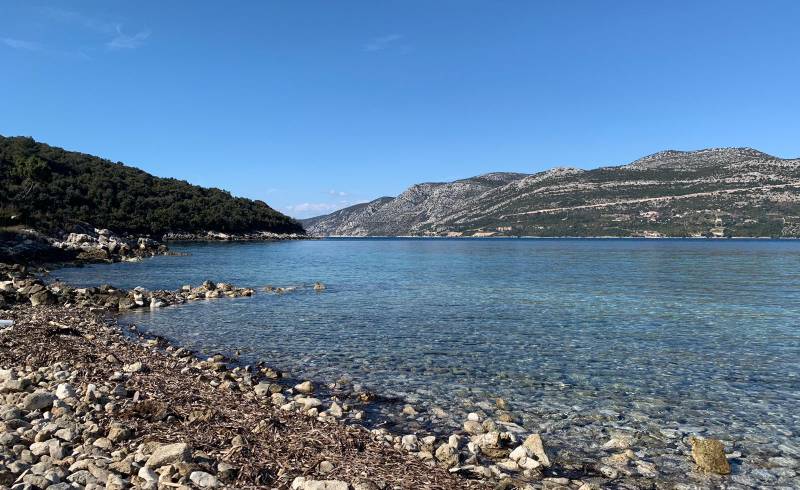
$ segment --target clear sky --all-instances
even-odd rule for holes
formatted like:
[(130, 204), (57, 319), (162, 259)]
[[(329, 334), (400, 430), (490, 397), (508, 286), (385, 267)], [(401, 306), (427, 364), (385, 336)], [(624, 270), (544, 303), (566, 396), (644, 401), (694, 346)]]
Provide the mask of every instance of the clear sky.
[(131, 164), (160, 176), (170, 176), (260, 199), (297, 218), (321, 214), (345, 205), (400, 192), (413, 183), (457, 179), (492, 171), (533, 172), (560, 165), (587, 167), (625, 163), (658, 150), (747, 145), (783, 157), (800, 156), (800, 0), (674, 0), (374, 1), (78, 1), (0, 0), (0, 135), (31, 135), (37, 140)]

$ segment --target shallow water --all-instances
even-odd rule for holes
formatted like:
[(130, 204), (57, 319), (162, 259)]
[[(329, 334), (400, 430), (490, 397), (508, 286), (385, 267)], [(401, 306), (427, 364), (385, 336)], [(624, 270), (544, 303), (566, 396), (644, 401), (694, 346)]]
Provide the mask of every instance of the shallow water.
[[(609, 454), (599, 448), (614, 430), (635, 432), (642, 456), (656, 463), (662, 476), (693, 482), (682, 441), (688, 433), (720, 438), (743, 456), (735, 460), (733, 481), (745, 486), (798, 486), (796, 462), (800, 457), (800, 241), (749, 240), (481, 240), (363, 239), (257, 243), (176, 243), (171, 248), (192, 254), (185, 257), (158, 257), (140, 262), (57, 270), (53, 275), (74, 284), (174, 289), (210, 278), (242, 286), (299, 286), (297, 291), (279, 296), (261, 292), (252, 298), (207, 301), (129, 316), (130, 321), (194, 349), (210, 352), (242, 350), (244, 359), (263, 360), (294, 375), (332, 382), (344, 376), (377, 392), (399, 396), (429, 415), (435, 405), (449, 414), (433, 421), (439, 429), (458, 426), (469, 410), (490, 413), (494, 397), (503, 396), (530, 429), (543, 431), (555, 445), (569, 449), (574, 457), (596, 458)], [(392, 405), (382, 415), (392, 423), (405, 423)], [(315, 281), (325, 282), (328, 290), (316, 294), (310, 286)]]

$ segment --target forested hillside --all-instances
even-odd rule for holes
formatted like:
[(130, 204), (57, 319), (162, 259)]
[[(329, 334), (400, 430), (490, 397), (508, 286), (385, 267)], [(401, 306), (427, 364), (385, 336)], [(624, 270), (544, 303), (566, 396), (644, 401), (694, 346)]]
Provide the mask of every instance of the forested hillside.
[(167, 232), (196, 232), (213, 231), (229, 233), (264, 231), (279, 233), (303, 233), (302, 226), (296, 221), (274, 210), (264, 202), (236, 197), (221, 189), (200, 187), (173, 178), (158, 178), (138, 169), (86, 154), (68, 151), (37, 142), (29, 137), (0, 137), (0, 226), (27, 225), (43, 231), (65, 230), (76, 224), (86, 224), (123, 233), (160, 235)]

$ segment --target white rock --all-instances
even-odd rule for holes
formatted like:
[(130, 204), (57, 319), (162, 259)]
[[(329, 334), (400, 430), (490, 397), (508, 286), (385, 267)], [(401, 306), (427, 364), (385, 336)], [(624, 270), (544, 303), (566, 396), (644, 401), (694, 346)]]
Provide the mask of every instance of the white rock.
[(421, 439), (421, 443), (426, 446), (432, 447), (435, 444), (436, 440), (436, 436), (430, 435), (432, 436), (426, 436)]
[(154, 482), (158, 481), (158, 475), (151, 469), (145, 466), (140, 469), (137, 474), (138, 477), (147, 482)]
[(0, 382), (4, 383), (9, 381), (13, 381), (17, 379), (16, 373), (12, 370), (10, 370), (0, 369)]
[(330, 473), (334, 470), (334, 466), (331, 462), (326, 460), (327, 461), (324, 461), (320, 462), (317, 469), (319, 473), (324, 475)]
[(416, 451), (418, 448), (418, 440), (417, 435), (412, 434), (402, 436), (401, 443), (404, 449), (408, 451)]
[(190, 475), (190, 480), (196, 485), (201, 488), (213, 488), (218, 486), (218, 481), (216, 477), (208, 473), (201, 471), (193, 471)]
[(295, 390), (301, 393), (306, 393), (306, 394), (314, 392), (314, 385), (309, 381), (305, 381), (303, 382), (298, 384), (294, 386)]
[(137, 373), (142, 371), (143, 369), (143, 365), (142, 363), (137, 361), (133, 363), (124, 365), (123, 367), (123, 371), (129, 373)]
[(343, 416), (343, 409), (335, 402), (333, 402), (330, 407), (327, 411), (328, 414), (334, 417), (339, 418)]
[(539, 462), (532, 458), (528, 457), (523, 457), (517, 460), (517, 464), (522, 468), (528, 470), (534, 470), (543, 466)]
[(62, 400), (68, 398), (76, 398), (76, 393), (74, 389), (69, 383), (63, 383), (58, 385), (55, 393), (58, 399)]
[(550, 460), (544, 448), (543, 442), (539, 434), (531, 434), (522, 444), (529, 449), (531, 454), (545, 467), (549, 467), (551, 464)]
[(296, 402), (303, 404), (303, 409), (307, 411), (313, 408), (321, 407), (322, 403), (320, 399), (315, 398), (307, 397), (296, 398)]
[(519, 461), (521, 458), (525, 458), (530, 456), (531, 454), (528, 448), (523, 445), (521, 445), (516, 448), (510, 453), (509, 458), (515, 461)]
[(347, 482), (336, 480), (311, 480), (304, 477), (296, 477), (291, 484), (291, 490), (348, 490), (349, 486)]

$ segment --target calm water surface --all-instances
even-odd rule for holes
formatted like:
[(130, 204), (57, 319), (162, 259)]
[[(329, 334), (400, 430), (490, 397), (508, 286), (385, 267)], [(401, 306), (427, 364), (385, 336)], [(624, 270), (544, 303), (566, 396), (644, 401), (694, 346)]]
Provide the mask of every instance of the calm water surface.
[[(735, 462), (735, 476), (743, 486), (798, 483), (790, 463), (800, 458), (800, 242), (744, 240), (476, 240), (363, 239), (262, 243), (175, 243), (172, 248), (192, 255), (56, 271), (54, 275), (74, 284), (173, 289), (207, 279), (222, 280), (241, 286), (299, 286), (297, 291), (279, 296), (261, 292), (252, 298), (207, 301), (128, 317), (148, 330), (198, 350), (209, 352), (243, 350), (243, 357), (287, 369), (294, 376), (333, 381), (344, 376), (375, 391), (400, 397), (428, 414), (437, 406), (449, 414), (433, 420), (439, 428), (458, 425), (470, 410), (491, 414), (491, 401), (499, 395), (508, 400), (527, 428), (545, 431), (553, 441), (594, 456), (614, 430), (633, 431), (646, 440), (641, 451), (657, 461), (663, 472), (685, 473), (684, 456), (658, 459), (688, 433), (721, 438), (744, 455)], [(309, 285), (322, 280), (329, 289), (316, 294)], [(383, 416), (392, 423), (398, 408), (390, 407)]]

